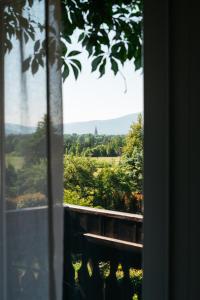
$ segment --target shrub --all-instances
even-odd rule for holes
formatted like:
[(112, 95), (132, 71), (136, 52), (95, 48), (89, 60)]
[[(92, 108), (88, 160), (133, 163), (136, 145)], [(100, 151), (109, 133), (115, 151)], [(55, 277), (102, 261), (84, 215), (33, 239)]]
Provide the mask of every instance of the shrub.
[(76, 191), (72, 191), (70, 190), (64, 189), (64, 203), (66, 204), (70, 204), (84, 206), (89, 206), (93, 207), (93, 196), (92, 194), (89, 196), (85, 198), (81, 198), (80, 194)]
[(13, 199), (13, 201), (16, 205), (16, 208), (27, 208), (32, 207), (43, 206), (47, 204), (47, 200), (45, 195), (40, 193), (32, 193), (21, 195)]

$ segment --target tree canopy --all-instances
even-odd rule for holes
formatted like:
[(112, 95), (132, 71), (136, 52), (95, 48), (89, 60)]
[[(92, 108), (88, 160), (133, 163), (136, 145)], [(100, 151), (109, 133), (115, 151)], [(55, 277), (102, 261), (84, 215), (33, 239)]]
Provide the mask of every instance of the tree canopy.
[(119, 72), (120, 68), (127, 60), (132, 60), (136, 70), (140, 68), (142, 64), (141, 59), (142, 33), (142, 0), (62, 0), (62, 31), (61, 35), (62, 39), (63, 52), (62, 61), (63, 59), (64, 79), (69, 75), (69, 65), (77, 70), (74, 74), (76, 78), (81, 68), (80, 62), (72, 57), (81, 53), (78, 51), (72, 51), (68, 52), (67, 44), (71, 44), (73, 43), (71, 38), (75, 31), (78, 31), (78, 42), (91, 58), (91, 64), (92, 72), (98, 71), (102, 77), (105, 72), (107, 63), (109, 64), (115, 75)]
[(144, 137), (143, 124), (142, 117), (143, 116), (139, 115), (137, 123), (133, 123), (127, 136), (126, 139), (125, 145), (123, 149), (123, 163), (127, 166), (129, 174), (131, 178), (132, 186), (133, 190), (137, 192), (142, 193), (143, 185), (143, 165), (144, 161), (143, 146), (143, 135)]
[[(128, 60), (132, 61), (136, 70), (142, 67), (141, 51), (142, 45), (142, 20), (143, 4), (141, 0), (61, 0), (62, 10), (62, 26), (60, 31), (62, 52), (59, 54), (55, 36), (56, 34), (54, 28), (49, 27), (50, 35), (49, 41), (51, 49), (55, 54), (55, 58), (61, 58), (61, 63), (63, 79), (67, 78), (71, 71), (73, 72), (76, 80), (82, 69), (80, 55), (82, 51), (86, 51), (91, 59), (91, 72), (97, 71), (102, 77), (106, 70), (106, 65), (110, 66), (115, 75), (120, 71), (120, 67)], [(45, 34), (38, 34), (45, 31), (45, 23), (33, 16), (30, 8), (42, 0), (23, 0), (18, 2), (11, 0), (6, 5), (3, 17), (3, 22), (5, 30), (4, 45), (5, 53), (9, 53), (12, 49), (13, 36), (25, 44), (31, 39), (33, 43), (33, 53), (23, 59), (23, 71), (27, 71), (29, 67), (34, 75), (40, 67), (43, 67), (46, 53), (46, 47)], [(76, 31), (78, 38), (76, 42), (81, 45), (81, 51), (74, 49), (75, 45), (72, 37)]]
[[(127, 136), (110, 136), (86, 134), (82, 135), (66, 135), (64, 146), (65, 150), (64, 161), (64, 201), (67, 203), (138, 213), (142, 213), (142, 203), (143, 199), (142, 192), (143, 170), (143, 125), (142, 118), (140, 115), (138, 121), (132, 125)], [(46, 146), (46, 116), (38, 124), (36, 131), (32, 134), (18, 135), (13, 134), (8, 136), (6, 142), (7, 157), (6, 162), (6, 180), (9, 184), (6, 190), (6, 194), (10, 207), (19, 207), (43, 205), (46, 203), (47, 195), (47, 184), (46, 179), (47, 173)], [(96, 150), (101, 146), (109, 151), (106, 157), (102, 157), (102, 152)], [(114, 154), (118, 154), (117, 158), (112, 156), (114, 150)]]
[[(143, 175), (143, 124), (142, 117), (140, 114), (137, 122), (132, 124), (128, 134), (123, 142), (122, 153), (118, 158), (119, 158), (118, 162), (113, 162), (112, 159), (106, 160), (106, 156), (101, 159), (100, 153), (97, 153), (96, 157), (85, 157), (84, 145), (88, 135), (78, 136), (72, 135), (71, 138), (67, 137), (67, 148), (71, 151), (66, 151), (66, 154), (64, 158), (64, 201), (67, 203), (76, 204), (85, 206), (98, 207), (115, 210), (137, 213), (142, 213), (142, 207), (143, 197), (142, 193)], [(81, 140), (82, 137), (83, 152), (72, 152), (73, 146), (77, 144), (77, 140)], [(101, 146), (107, 144), (108, 138), (110, 142), (114, 137), (107, 137), (101, 141)], [(91, 146), (93, 150), (93, 144), (89, 144), (88, 151)], [(121, 145), (119, 142), (118, 147), (121, 152)]]

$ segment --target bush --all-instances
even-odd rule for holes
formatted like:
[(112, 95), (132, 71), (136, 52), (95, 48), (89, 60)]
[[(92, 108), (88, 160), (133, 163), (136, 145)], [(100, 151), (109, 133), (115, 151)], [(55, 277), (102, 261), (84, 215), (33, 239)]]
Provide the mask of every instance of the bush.
[(18, 196), (11, 201), (13, 205), (13, 207), (16, 206), (14, 207), (18, 209), (25, 208), (34, 207), (43, 206), (47, 204), (47, 199), (45, 195), (40, 193), (28, 193), (30, 194), (26, 194)]
[(18, 195), (25, 194), (29, 194), (39, 193), (47, 195), (47, 161), (45, 160), (40, 160), (40, 161), (31, 165), (25, 165), (22, 169), (18, 171), (17, 178), (17, 185)]
[(93, 202), (94, 198), (93, 195), (89, 196), (85, 198), (81, 198), (80, 194), (76, 191), (72, 191), (70, 190), (64, 189), (64, 203), (66, 204), (70, 204), (84, 206), (89, 206), (93, 207)]
[(116, 165), (104, 162), (100, 162), (94, 159), (89, 159), (85, 157), (79, 157), (70, 155), (66, 155), (64, 161), (64, 202), (70, 204), (85, 206), (89, 206), (122, 211), (141, 213), (141, 194), (132, 192), (132, 183), (129, 175), (129, 171), (125, 165)]

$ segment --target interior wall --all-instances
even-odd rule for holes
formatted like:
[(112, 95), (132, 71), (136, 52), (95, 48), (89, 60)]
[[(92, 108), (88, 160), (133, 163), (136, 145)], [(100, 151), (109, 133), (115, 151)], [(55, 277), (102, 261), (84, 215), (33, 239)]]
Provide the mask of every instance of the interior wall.
[(144, 253), (143, 257), (144, 273), (143, 296), (144, 300), (160, 300), (168, 299), (168, 278), (169, 256), (168, 250), (169, 244), (168, 238), (169, 186), (169, 82), (168, 78), (169, 60), (168, 38), (169, 33), (168, 22), (168, 1), (147, 1), (144, 1)]
[(199, 20), (198, 1), (170, 1), (144, 1), (144, 56), (145, 138), (144, 189), (145, 200), (144, 227), (144, 287), (143, 292), (144, 300), (159, 300), (163, 299), (178, 300), (188, 300), (199, 299), (199, 282), (198, 275), (200, 267), (199, 252), (200, 220), (199, 215), (200, 207), (199, 195), (200, 145), (199, 140), (200, 76), (200, 44), (198, 36)]

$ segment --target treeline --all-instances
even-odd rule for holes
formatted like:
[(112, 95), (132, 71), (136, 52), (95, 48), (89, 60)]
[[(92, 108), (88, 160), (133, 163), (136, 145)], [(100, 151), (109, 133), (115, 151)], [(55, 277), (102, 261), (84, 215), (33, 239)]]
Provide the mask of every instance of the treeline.
[(124, 146), (125, 142), (125, 135), (106, 135), (84, 134), (80, 135), (76, 134), (68, 134), (64, 135), (64, 153), (68, 155), (84, 156), (89, 157), (116, 157), (121, 155), (123, 146)]
[[(143, 197), (142, 193), (143, 177), (143, 130), (142, 119), (140, 115), (137, 123), (132, 125), (127, 136), (123, 137), (123, 141), (120, 145), (120, 159), (118, 163), (113, 163), (113, 160), (98, 159), (98, 154), (96, 159), (87, 157), (76, 152), (75, 154), (66, 154), (64, 158), (64, 199), (65, 203), (102, 208), (120, 211), (124, 211), (134, 213), (142, 213), (143, 209)], [(106, 143), (113, 141), (113, 137), (107, 137)], [(84, 136), (77, 136), (77, 139), (81, 137), (82, 139)]]
[[(86, 135), (65, 135), (64, 140), (64, 202), (68, 203), (86, 206), (103, 208), (138, 213), (142, 213), (142, 206), (143, 198), (142, 194), (143, 174), (143, 130), (142, 119), (140, 115), (137, 123), (132, 125), (127, 136), (112, 136), (85, 134)], [(9, 208), (18, 208), (34, 206), (45, 205), (48, 197), (47, 186), (47, 157), (46, 122), (45, 117), (38, 125), (36, 132), (28, 135), (11, 135), (6, 137), (6, 151), (7, 155), (6, 170), (6, 191), (5, 191), (7, 202)], [(115, 159), (103, 158), (106, 157), (114, 157), (116, 156), (120, 158)]]
[(46, 125), (46, 115), (44, 118), (38, 123), (36, 131), (31, 134), (23, 134), (25, 135), (15, 134), (7, 135), (6, 138), (5, 148), (6, 156), (6, 174), (5, 178), (6, 184), (5, 196), (7, 201), (7, 208), (19, 208), (35, 206), (45, 205), (47, 200), (47, 148)]
[(11, 134), (7, 136), (6, 137), (5, 150), (6, 154), (12, 153), (18, 155), (23, 155), (25, 151), (26, 146), (30, 140), (32, 136), (32, 134)]

